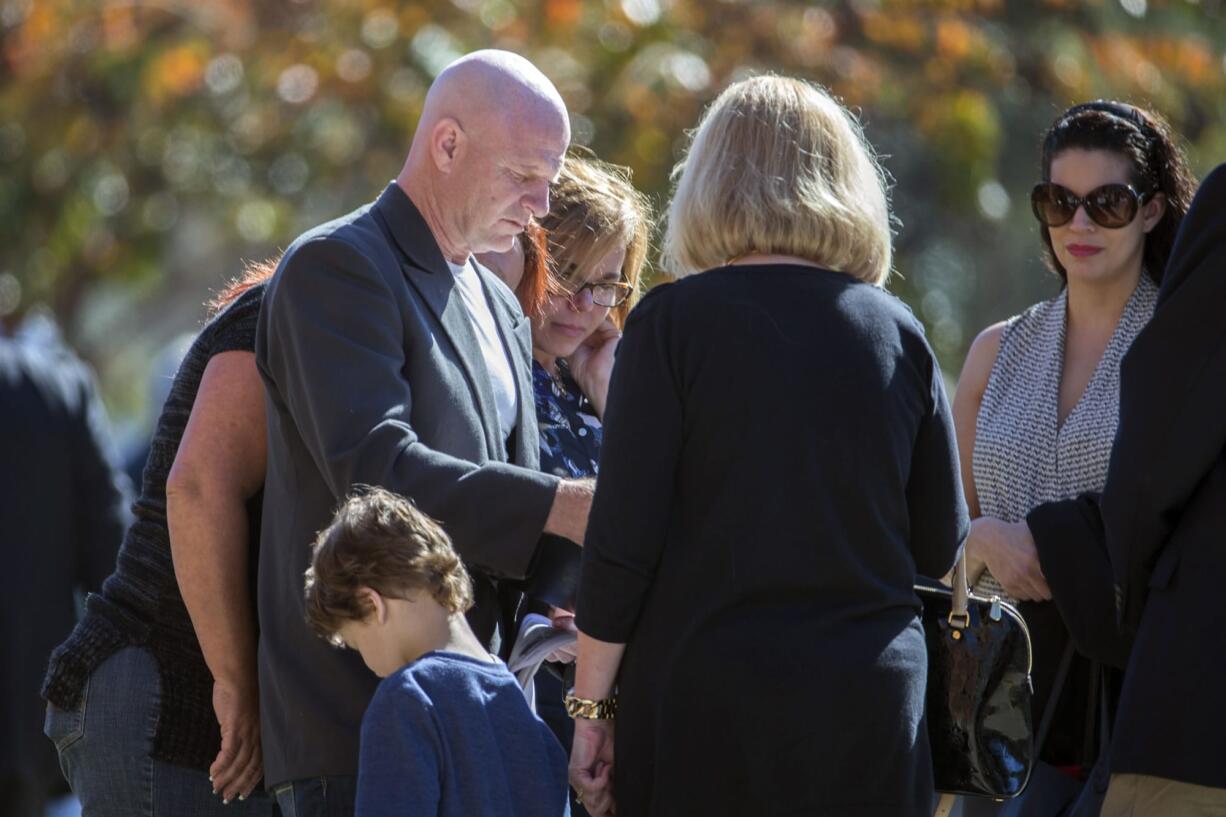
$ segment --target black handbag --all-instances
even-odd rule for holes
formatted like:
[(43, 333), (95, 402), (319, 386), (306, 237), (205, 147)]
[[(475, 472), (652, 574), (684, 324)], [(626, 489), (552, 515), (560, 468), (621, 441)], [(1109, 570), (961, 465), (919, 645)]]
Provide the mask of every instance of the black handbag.
[(1015, 797), (1025, 789), (1035, 761), (1031, 708), (1031, 644), (1026, 624), (1016, 609), (995, 597), (987, 599), (969, 593), (964, 553), (955, 567), (953, 589), (916, 585), (916, 591), (923, 604), (922, 618), (929, 661), (926, 706), (926, 718), (933, 760), (936, 790), (947, 795), (969, 795), (1004, 800)]
[(985, 798), (965, 798), (963, 804), (962, 817), (1065, 817), (1070, 806), (1084, 789), (1079, 781), (1039, 759), (1057, 709), (1075, 654), (1074, 643), (1070, 640), (1062, 655), (1049, 698), (1036, 732), (1034, 742), (1034, 753), (1036, 758), (1029, 782), (1021, 794), (1005, 802), (990, 801)]

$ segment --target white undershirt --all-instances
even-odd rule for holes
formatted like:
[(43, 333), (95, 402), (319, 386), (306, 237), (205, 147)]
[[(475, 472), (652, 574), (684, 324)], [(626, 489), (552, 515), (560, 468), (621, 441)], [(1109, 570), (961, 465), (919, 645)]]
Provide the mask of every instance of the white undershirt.
[(505, 350), (477, 271), (470, 258), (464, 265), (458, 265), (447, 262), (455, 278), (456, 288), (462, 299), (481, 348), (486, 368), (489, 373), (503, 440), (508, 439), (517, 422), (518, 404), (515, 375)]

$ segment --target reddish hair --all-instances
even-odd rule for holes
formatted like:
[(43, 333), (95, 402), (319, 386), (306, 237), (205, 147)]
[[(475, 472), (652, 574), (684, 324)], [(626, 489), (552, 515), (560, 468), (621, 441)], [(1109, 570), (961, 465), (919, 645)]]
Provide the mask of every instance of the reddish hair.
[(547, 297), (551, 294), (550, 287), (548, 237), (544, 229), (536, 222), (532, 221), (527, 226), (519, 239), (523, 249), (524, 261), (523, 274), (515, 291), (525, 315), (532, 319), (539, 317), (544, 307)]
[(275, 273), (283, 254), (279, 253), (273, 256), (260, 261), (245, 261), (242, 273), (227, 282), (219, 292), (207, 303), (209, 316), (213, 316), (220, 312), (249, 289), (266, 281)]

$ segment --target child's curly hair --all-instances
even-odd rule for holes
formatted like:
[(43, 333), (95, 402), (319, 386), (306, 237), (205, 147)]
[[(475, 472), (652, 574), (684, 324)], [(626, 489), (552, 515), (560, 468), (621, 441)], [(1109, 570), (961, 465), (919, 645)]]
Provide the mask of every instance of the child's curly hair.
[(360, 486), (340, 507), (330, 525), (320, 533), (312, 547), (312, 562), (305, 575), (305, 610), (308, 623), (322, 637), (337, 644), (337, 631), (347, 621), (362, 621), (373, 611), (361, 594), (360, 589), (367, 586), (385, 597), (401, 597), (409, 590), (422, 590), (448, 611), (462, 614), (474, 604), (471, 579), (443, 529), (404, 497), (378, 487)]

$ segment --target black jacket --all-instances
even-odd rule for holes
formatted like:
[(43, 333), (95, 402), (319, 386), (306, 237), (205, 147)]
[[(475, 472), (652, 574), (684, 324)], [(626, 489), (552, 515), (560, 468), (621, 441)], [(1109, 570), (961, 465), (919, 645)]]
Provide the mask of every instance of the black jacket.
[(256, 358), (267, 393), (268, 448), (259, 573), (261, 706), (266, 780), (270, 786), (307, 777), (357, 774), (360, 721), (377, 681), (356, 652), (337, 650), (312, 634), (303, 617), (303, 576), (315, 534), (329, 523), (335, 508), (357, 483), (381, 486), (412, 498), (424, 512), (441, 522), (474, 575), (476, 605), (468, 616), (480, 638), (490, 642), (502, 613), (494, 579), (528, 574), (559, 479), (536, 471), (539, 453), (530, 370), (530, 327), (511, 291), (487, 270), (479, 270), (492, 313), (517, 376), (519, 413), (510, 451), (501, 436), (490, 380), (466, 307), (454, 289), (455, 280), (427, 226), (407, 195), (392, 183), (374, 204), (306, 233), (289, 248), (267, 290), (257, 329)]
[(1086, 653), (1127, 668), (1111, 753), (1112, 772), (1152, 775), (1226, 789), (1226, 764), (1222, 747), (1226, 734), (1226, 603), (1221, 599), (1226, 587), (1226, 167), (1221, 165), (1204, 181), (1181, 227), (1165, 274), (1155, 315), (1134, 343), (1121, 368), (1120, 424), (1102, 497), (1090, 495), (1037, 507), (1028, 517), (1046, 575), (1074, 638)]
[(54, 748), (42, 734), (44, 706), (38, 691), (52, 650), (71, 631), (76, 620), (76, 594), (98, 589), (113, 567), (128, 518), (126, 508), (128, 485), (113, 456), (105, 414), (89, 369), (65, 349), (29, 346), (0, 336), (0, 554), (9, 580), (0, 596), (0, 617), (9, 632), (0, 647), (0, 778), (10, 774), (46, 783), (60, 776)]

